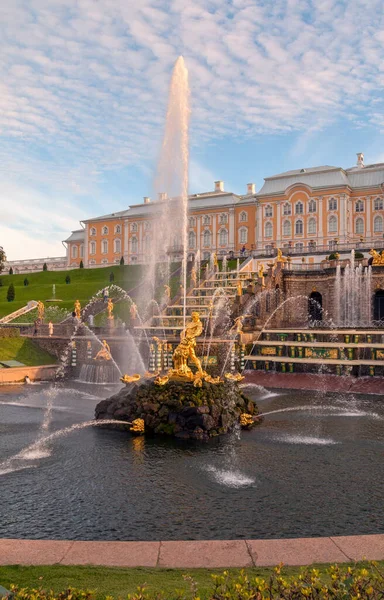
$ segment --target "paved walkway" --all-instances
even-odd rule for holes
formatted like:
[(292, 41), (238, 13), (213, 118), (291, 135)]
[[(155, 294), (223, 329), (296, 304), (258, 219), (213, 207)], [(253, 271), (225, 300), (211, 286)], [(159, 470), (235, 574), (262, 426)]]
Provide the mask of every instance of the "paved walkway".
[(249, 567), (256, 566), (273, 566), (281, 562), (287, 565), (305, 565), (314, 563), (347, 562), (365, 559), (370, 560), (384, 560), (384, 534), (372, 535), (264, 540), (202, 541), (127, 542), (72, 541), (0, 539), (0, 565), (90, 565), (124, 567), (203, 568)]

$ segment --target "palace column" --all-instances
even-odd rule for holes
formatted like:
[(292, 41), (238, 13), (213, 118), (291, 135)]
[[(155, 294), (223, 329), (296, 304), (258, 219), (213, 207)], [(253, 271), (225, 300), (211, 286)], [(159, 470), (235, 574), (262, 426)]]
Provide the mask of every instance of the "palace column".
[(261, 205), (257, 202), (256, 211), (256, 248), (261, 248), (262, 246), (262, 209)]
[(235, 248), (235, 215), (234, 208), (230, 206), (229, 211), (229, 250), (234, 250)]
[(214, 248), (215, 253), (218, 245), (217, 243), (216, 232), (216, 226), (217, 216), (218, 215), (214, 214), (212, 216), (212, 237)]
[(321, 246), (325, 245), (323, 230), (323, 221), (324, 217), (323, 210), (323, 198), (321, 195), (318, 200), (318, 242)]
[(340, 194), (340, 218), (339, 235), (341, 238), (342, 242), (346, 241), (347, 227), (346, 228), (347, 210), (347, 203), (346, 194), (342, 194), (341, 196)]
[(84, 246), (84, 265), (85, 267), (89, 266), (89, 224), (86, 224), (85, 227)]
[(280, 246), (281, 238), (281, 202), (277, 202), (277, 213), (276, 217), (277, 221), (276, 238), (276, 246), (278, 247)]
[(201, 236), (201, 217), (199, 214), (196, 218), (197, 228), (197, 250), (201, 251), (200, 252), (200, 259), (202, 259), (201, 252), (202, 243)]
[(123, 253), (125, 264), (128, 264), (129, 260), (129, 224), (128, 220), (124, 220), (124, 244)]
[(366, 238), (369, 238), (368, 239), (372, 237), (371, 220), (371, 210), (372, 208), (371, 203), (372, 199), (369, 195), (366, 198)]

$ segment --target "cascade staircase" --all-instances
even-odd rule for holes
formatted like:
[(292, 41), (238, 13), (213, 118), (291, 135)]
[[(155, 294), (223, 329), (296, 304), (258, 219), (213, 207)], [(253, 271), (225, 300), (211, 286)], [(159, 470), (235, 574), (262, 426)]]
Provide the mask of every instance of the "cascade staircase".
[(20, 316), (24, 315), (35, 309), (37, 307), (38, 303), (37, 301), (32, 300), (25, 306), (7, 315), (1, 319), (0, 320), (0, 325), (4, 325), (10, 323), (14, 320)]

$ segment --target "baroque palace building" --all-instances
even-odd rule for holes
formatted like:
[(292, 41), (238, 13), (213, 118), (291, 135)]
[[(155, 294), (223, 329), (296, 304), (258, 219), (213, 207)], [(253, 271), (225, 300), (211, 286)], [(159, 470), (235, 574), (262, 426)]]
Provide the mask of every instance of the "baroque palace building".
[[(276, 248), (283, 248), (285, 254), (302, 254), (349, 250), (354, 247), (383, 249), (384, 242), (384, 163), (364, 165), (364, 156), (359, 152), (356, 166), (348, 169), (330, 166), (298, 169), (265, 178), (263, 187), (257, 193), (254, 184), (247, 184), (247, 194), (240, 195), (224, 191), (223, 181), (216, 181), (214, 191), (189, 196), (189, 214), (188, 249), (192, 256), (199, 250), (202, 259), (208, 259), (213, 252), (223, 255), (251, 252), (255, 257), (274, 253)], [(67, 249), (67, 266), (77, 267), (82, 259), (84, 267), (95, 267), (119, 263), (123, 256), (125, 264), (146, 263), (151, 250), (152, 231), (155, 217), (164, 201), (164, 194), (159, 194), (159, 198), (153, 202), (146, 196), (143, 203), (130, 207), (126, 210), (81, 221), (82, 228), (73, 232), (64, 243)]]

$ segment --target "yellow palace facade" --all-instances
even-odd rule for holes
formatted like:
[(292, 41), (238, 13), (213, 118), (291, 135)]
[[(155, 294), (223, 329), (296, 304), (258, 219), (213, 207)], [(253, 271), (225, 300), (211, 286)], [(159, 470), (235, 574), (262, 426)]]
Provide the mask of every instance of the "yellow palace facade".
[[(213, 251), (220, 255), (237, 254), (245, 251), (255, 255), (272, 254), (276, 248), (285, 248), (286, 254), (317, 253), (364, 245), (378, 249), (384, 248), (384, 163), (364, 165), (364, 155), (358, 153), (356, 166), (346, 169), (330, 166), (323, 166), (286, 172), (265, 178), (263, 187), (257, 192), (254, 184), (247, 184), (246, 194), (240, 195), (225, 191), (223, 181), (217, 181), (213, 191), (189, 196), (188, 250), (191, 256), (199, 250), (202, 259), (208, 259)], [(143, 203), (130, 207), (126, 210), (81, 221), (81, 229), (74, 231), (64, 243), (67, 249), (67, 266), (77, 267), (82, 260), (85, 268), (118, 264), (123, 256), (125, 264), (146, 263), (149, 257), (156, 214), (165, 198), (161, 193), (155, 202), (145, 197)]]

